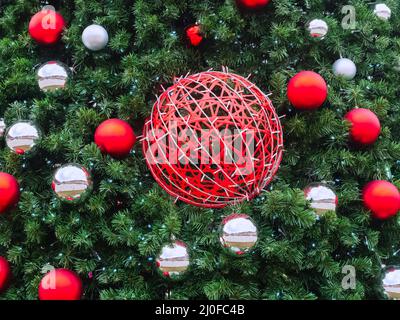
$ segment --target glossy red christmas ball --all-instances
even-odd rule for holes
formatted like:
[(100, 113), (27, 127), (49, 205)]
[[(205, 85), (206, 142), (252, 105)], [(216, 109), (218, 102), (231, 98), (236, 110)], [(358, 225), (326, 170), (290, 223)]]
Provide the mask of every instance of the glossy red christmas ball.
[(54, 269), (47, 273), (42, 279), (39, 285), (38, 293), (40, 300), (80, 300), (82, 295), (82, 284), (81, 280), (78, 275), (74, 272), (67, 269)]
[(9, 282), (11, 275), (11, 270), (10, 266), (8, 262), (5, 258), (0, 256), (0, 293), (6, 289), (9, 283)]
[(66, 25), (65, 21), (62, 15), (50, 9), (43, 9), (34, 15), (31, 19), (28, 27), (29, 33), (34, 40), (39, 43), (45, 45), (49, 45), (54, 44), (60, 40), (63, 31)]
[(257, 9), (261, 9), (265, 7), (270, 1), (271, 0), (236, 0), (237, 5), (241, 8), (251, 10)]
[(96, 130), (94, 138), (95, 142), (98, 146), (102, 152), (110, 155), (115, 158), (122, 158), (127, 156), (130, 152), (134, 145), (136, 141), (136, 137), (132, 128), (128, 123), (122, 120), (118, 119), (109, 119), (100, 124)]
[(296, 109), (305, 110), (311, 110), (316, 109), (322, 106), (326, 99), (328, 90), (327, 85), (325, 81), (319, 74), (312, 71), (301, 71), (292, 78), (289, 82), (287, 90), (287, 94), (288, 98), (291, 103)]
[(203, 40), (203, 36), (201, 30), (201, 26), (197, 24), (196, 24), (186, 28), (185, 33), (186, 31), (186, 36), (189, 42), (192, 46), (199, 46)]
[(387, 181), (381, 180), (376, 180), (369, 183), (364, 187), (363, 192), (363, 200), (365, 207), (371, 211), (374, 218), (381, 219), (387, 219), (397, 214), (400, 209), (400, 193), (396, 186), (391, 183)]
[(363, 145), (368, 145), (373, 144), (377, 140), (379, 136), (381, 131), (381, 127), (380, 122), (377, 116), (370, 110), (361, 108), (350, 110), (345, 116), (345, 119), (351, 123), (350, 134), (352, 141)]
[(12, 208), (18, 203), (20, 195), (19, 185), (16, 179), (11, 175), (0, 171), (0, 214), (4, 213)]

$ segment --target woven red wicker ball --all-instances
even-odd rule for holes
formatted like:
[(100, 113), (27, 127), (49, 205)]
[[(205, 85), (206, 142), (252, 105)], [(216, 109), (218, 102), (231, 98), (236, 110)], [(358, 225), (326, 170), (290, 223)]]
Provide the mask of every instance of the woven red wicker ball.
[(155, 179), (164, 190), (177, 199), (196, 206), (211, 208), (219, 208), (253, 198), (259, 194), (273, 178), (281, 162), (283, 146), (283, 135), (279, 118), (269, 98), (257, 87), (247, 79), (238, 75), (226, 72), (209, 71), (177, 79), (174, 85), (163, 92), (154, 105), (151, 115), (145, 124), (143, 135), (143, 149), (147, 164)]

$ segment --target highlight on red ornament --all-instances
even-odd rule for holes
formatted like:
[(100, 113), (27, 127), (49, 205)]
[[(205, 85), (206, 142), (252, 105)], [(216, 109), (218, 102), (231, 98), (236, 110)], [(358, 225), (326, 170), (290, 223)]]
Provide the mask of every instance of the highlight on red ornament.
[(42, 8), (42, 10), (37, 13), (31, 18), (28, 29), (30, 35), (34, 40), (40, 44), (47, 45), (54, 44), (60, 40), (63, 31), (66, 26), (65, 20), (61, 14), (57, 13), (53, 6), (47, 5)]
[(186, 37), (189, 43), (193, 46), (199, 46), (203, 40), (204, 38), (201, 30), (201, 26), (199, 24), (195, 24), (190, 26), (185, 29)]
[(350, 137), (353, 142), (363, 145), (369, 145), (373, 144), (377, 140), (379, 136), (381, 131), (381, 127), (380, 122), (377, 116), (371, 110), (362, 108), (350, 110), (345, 116), (345, 119), (351, 123), (350, 132)]
[(145, 124), (143, 134), (143, 150), (147, 164), (153, 176), (160, 186), (176, 199), (196, 206), (212, 208), (221, 208), (227, 205), (252, 199), (260, 193), (273, 178), (281, 162), (283, 146), (283, 135), (279, 118), (269, 98), (257, 87), (247, 79), (227, 71), (223, 72), (208, 71), (178, 79), (176, 83), (166, 90), (157, 100), (153, 107), (152, 114)]
[(236, 2), (239, 8), (250, 10), (258, 10), (263, 8), (271, 1), (269, 0), (236, 0)]
[(70, 270), (66, 269), (55, 269), (50, 266), (45, 266), (42, 271), (47, 273), (42, 279), (39, 285), (38, 291), (38, 295), (40, 300), (80, 300), (82, 295), (82, 282), (78, 275), (74, 272)]
[(294, 76), (288, 83), (287, 94), (288, 98), (291, 103), (296, 109), (303, 110), (311, 110), (316, 109), (322, 106), (325, 101), (327, 97), (328, 92), (327, 85), (325, 81), (322, 76), (315, 72), (311, 71), (301, 71)]
[(134, 145), (136, 141), (136, 137), (132, 128), (127, 122), (119, 119), (110, 119), (101, 123), (95, 131), (94, 140), (96, 144), (100, 149), (104, 153), (111, 155), (112, 157), (120, 159), (126, 157), (130, 152)]
[(365, 207), (371, 211), (374, 218), (385, 220), (390, 218), (396, 215), (400, 209), (400, 193), (396, 186), (391, 183), (387, 181), (381, 180), (376, 180), (369, 183), (364, 187), (363, 192), (363, 200)]
[(11, 276), (11, 270), (9, 262), (4, 258), (5, 257), (0, 256), (0, 293), (4, 292), (7, 288), (8, 287)]
[(20, 190), (18, 182), (13, 176), (7, 173), (0, 172), (0, 215), (10, 210), (18, 203), (20, 196)]

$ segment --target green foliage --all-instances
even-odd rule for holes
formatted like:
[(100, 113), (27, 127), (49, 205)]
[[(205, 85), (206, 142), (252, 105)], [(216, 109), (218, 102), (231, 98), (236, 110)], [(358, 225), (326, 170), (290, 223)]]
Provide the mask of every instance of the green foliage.
[[(387, 23), (375, 18), (370, 1), (275, 0), (261, 13), (240, 13), (233, 0), (68, 0), (50, 1), (66, 18), (69, 26), (60, 43), (50, 48), (40, 47), (31, 40), (27, 32), (29, 19), (45, 1), (16, 0), (2, 2), (0, 9), (0, 114), (8, 125), (19, 119), (32, 119), (41, 127), (44, 136), (35, 155), (20, 158), (6, 149), (4, 141), (0, 141), (0, 169), (16, 176), (22, 187), (22, 197), (17, 210), (0, 218), (0, 255), (6, 256), (12, 265), (14, 278), (10, 288), (0, 299), (36, 299), (42, 269), (46, 264), (73, 269), (79, 273), (85, 284), (85, 299), (344, 299), (383, 298), (380, 282), (382, 264), (399, 264), (400, 217), (383, 222), (373, 221), (361, 204), (361, 189), (365, 183), (375, 178), (391, 180), (400, 188), (400, 106), (398, 91), (400, 36), (400, 6), (396, 0), (385, 1), (392, 10), (392, 17)], [(271, 98), (279, 114), (284, 116), (285, 151), (282, 164), (269, 192), (265, 192), (251, 202), (221, 210), (199, 209), (173, 200), (155, 183), (146, 167), (139, 142), (128, 159), (117, 161), (101, 154), (93, 142), (94, 130), (104, 119), (115, 117), (128, 120), (139, 136), (161, 86), (168, 87), (174, 77), (213, 68), (219, 71), (223, 65), (244, 76), (252, 74), (251, 80), (267, 93), (272, 92)], [(253, 253), (240, 259), (233, 258), (222, 250), (218, 237), (218, 228), (223, 216), (235, 211), (250, 214), (259, 226), (259, 242)], [(62, 204), (52, 193), (50, 185), (55, 167), (68, 162), (77, 162), (88, 167), (94, 176), (94, 192), (84, 204), (72, 206)], [(321, 109), (312, 113), (294, 112), (286, 97), (286, 85), (291, 76), (303, 69), (318, 71), (329, 83), (329, 99)], [(189, 244), (192, 263), (190, 273), (182, 281), (175, 283), (166, 282), (155, 272), (154, 261), (161, 247), (173, 235)], [(344, 113), (355, 107), (369, 108), (379, 116), (384, 129), (377, 143), (368, 149), (356, 149), (348, 145), (347, 126), (343, 121)], [(300, 190), (313, 181), (325, 181), (336, 187), (340, 205), (338, 211), (317, 220)], [(54, 58), (73, 68), (73, 76), (66, 91), (43, 94), (36, 85), (35, 67)], [(87, 51), (80, 40), (83, 29), (93, 22), (101, 24), (109, 31), (110, 43), (106, 49), (95, 53)], [(357, 63), (358, 75), (352, 82), (336, 78), (331, 71), (332, 64), (341, 54)], [(207, 41), (201, 48), (188, 48), (182, 39), (184, 27), (196, 21), (202, 22)], [(324, 18), (331, 29), (323, 42), (308, 38), (305, 25), (312, 18)], [(356, 7), (357, 30), (346, 30), (341, 27), (341, 8), (349, 3)], [(357, 281), (355, 290), (344, 290), (341, 285), (344, 265), (353, 265), (356, 269)]]

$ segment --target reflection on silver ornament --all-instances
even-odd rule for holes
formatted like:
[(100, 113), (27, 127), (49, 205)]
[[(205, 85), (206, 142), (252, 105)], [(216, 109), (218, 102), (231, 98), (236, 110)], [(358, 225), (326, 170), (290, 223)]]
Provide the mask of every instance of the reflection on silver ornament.
[(92, 179), (90, 173), (83, 167), (79, 165), (75, 164), (68, 164), (61, 167), (55, 172), (52, 184), (52, 188), (58, 197), (63, 200), (70, 203), (76, 203), (81, 201), (85, 199), (90, 192), (92, 188)]
[(353, 61), (349, 59), (345, 58), (341, 58), (337, 60), (336, 60), (332, 68), (333, 68), (333, 72), (336, 76), (341, 77), (342, 77), (347, 80), (351, 80), (355, 77), (357, 72), (357, 68)]
[(50, 61), (40, 66), (37, 72), (37, 76), (38, 84), (41, 90), (45, 92), (54, 91), (58, 89), (64, 89), (67, 83), (69, 75), (68, 69), (65, 65), (60, 62), (56, 61)]
[(4, 119), (0, 118), (0, 139), (3, 136), (6, 129), (6, 125), (5, 124)]
[(231, 214), (223, 220), (220, 233), (220, 240), (221, 244), (231, 252), (237, 255), (242, 255), (250, 251), (255, 245), (257, 241), (258, 237), (258, 233), (257, 228), (255, 224), (248, 215), (244, 214)]
[(177, 240), (170, 244), (164, 246), (161, 251), (156, 261), (157, 267), (161, 274), (165, 277), (176, 279), (182, 276), (186, 272), (189, 267), (190, 263), (188, 250), (187, 245), (183, 242)]
[(384, 270), (384, 276), (382, 282), (383, 288), (385, 292), (389, 299), (400, 300), (400, 267), (389, 267)]
[(386, 4), (382, 3), (375, 5), (374, 12), (375, 15), (382, 20), (387, 21), (391, 16), (391, 10)]
[(310, 205), (314, 210), (317, 215), (322, 215), (328, 211), (335, 211), (338, 203), (338, 198), (333, 190), (326, 185), (322, 183), (312, 183), (304, 189), (304, 193), (307, 200), (310, 201)]
[(107, 32), (105, 28), (99, 25), (94, 24), (85, 28), (85, 29), (82, 34), (82, 40), (85, 46), (89, 49), (93, 51), (97, 51), (102, 49), (105, 48), (108, 43), (109, 39), (108, 33)]
[(9, 148), (14, 152), (21, 155), (32, 150), (37, 143), (40, 138), (40, 133), (36, 126), (32, 123), (28, 121), (19, 121), (14, 124), (10, 127), (8, 129), (6, 133), (6, 143)]
[(315, 19), (308, 23), (308, 25), (307, 28), (311, 37), (319, 39), (323, 39), (327, 34), (329, 29), (327, 23), (323, 20), (319, 19)]

